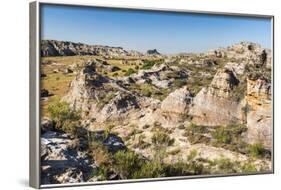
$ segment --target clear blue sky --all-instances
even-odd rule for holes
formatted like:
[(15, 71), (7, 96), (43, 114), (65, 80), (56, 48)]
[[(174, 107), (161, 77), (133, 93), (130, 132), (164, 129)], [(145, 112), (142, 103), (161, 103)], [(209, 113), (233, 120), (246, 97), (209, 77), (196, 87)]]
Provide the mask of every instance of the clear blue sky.
[(198, 52), (204, 52), (210, 49), (227, 46), (242, 41), (249, 41), (256, 42), (267, 48), (271, 48), (271, 20), (263, 18), (254, 18), (244, 17), (224, 16), (184, 13), (169, 13), (146, 11), (127, 10), (86, 7), (50, 5), (44, 4), (41, 10), (41, 28), (42, 26), (41, 35), (42, 39), (48, 39), (72, 41), (98, 45), (119, 46), (129, 50), (136, 50), (144, 52), (149, 49), (156, 49), (161, 53)]

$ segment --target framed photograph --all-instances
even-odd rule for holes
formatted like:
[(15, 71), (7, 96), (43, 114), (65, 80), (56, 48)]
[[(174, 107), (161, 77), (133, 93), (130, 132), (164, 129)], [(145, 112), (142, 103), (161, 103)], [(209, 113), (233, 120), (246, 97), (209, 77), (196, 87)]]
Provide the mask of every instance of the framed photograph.
[(270, 174), (274, 172), (273, 162), (274, 90), (274, 17), (270, 15), (261, 15), (161, 9), (137, 7), (112, 7), (97, 5), (54, 3), (38, 1), (30, 3), (30, 186), (37, 188), (66, 186), (182, 179), (260, 174)]

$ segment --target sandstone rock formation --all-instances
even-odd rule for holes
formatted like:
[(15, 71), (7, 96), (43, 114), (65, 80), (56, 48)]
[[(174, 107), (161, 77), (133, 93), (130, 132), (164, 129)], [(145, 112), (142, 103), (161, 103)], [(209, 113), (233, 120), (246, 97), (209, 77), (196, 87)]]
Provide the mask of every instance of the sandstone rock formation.
[(220, 69), (216, 74), (213, 79), (211, 83), (208, 87), (203, 87), (201, 91), (199, 92), (193, 100), (193, 105), (190, 109), (189, 115), (191, 115), (193, 119), (191, 120), (195, 123), (199, 125), (213, 126), (222, 125), (226, 125), (230, 123), (240, 123), (242, 118), (241, 111), (241, 103), (230, 99), (232, 91), (235, 86), (239, 85), (239, 81), (233, 72), (227, 69)]
[(271, 149), (272, 145), (272, 112), (271, 89), (271, 84), (267, 80), (259, 78), (260, 79), (247, 79), (247, 93), (246, 97), (248, 109), (247, 118), (247, 124), (248, 128), (246, 138), (249, 143), (259, 143), (263, 144), (266, 148)]
[(166, 99), (163, 100), (161, 104), (161, 108), (163, 112), (169, 112), (173, 113), (182, 114), (188, 113), (190, 104), (192, 100), (191, 94), (190, 93), (187, 88), (188, 87), (185, 87), (178, 89), (168, 95)]

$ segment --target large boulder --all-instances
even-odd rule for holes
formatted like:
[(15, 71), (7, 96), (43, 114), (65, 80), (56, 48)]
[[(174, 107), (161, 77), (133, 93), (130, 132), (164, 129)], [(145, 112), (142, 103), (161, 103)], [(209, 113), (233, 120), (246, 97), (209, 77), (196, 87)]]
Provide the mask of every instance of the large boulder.
[(188, 87), (185, 87), (178, 89), (171, 93), (165, 98), (161, 104), (161, 108), (163, 112), (170, 112), (179, 114), (183, 114), (188, 112), (189, 111), (189, 107), (192, 100), (191, 94), (190, 93), (187, 88)]

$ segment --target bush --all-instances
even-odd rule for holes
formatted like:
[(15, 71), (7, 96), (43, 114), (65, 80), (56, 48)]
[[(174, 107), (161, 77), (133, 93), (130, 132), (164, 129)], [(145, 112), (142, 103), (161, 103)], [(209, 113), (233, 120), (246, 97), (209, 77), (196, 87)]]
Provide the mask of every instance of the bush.
[(174, 83), (174, 85), (178, 88), (180, 88), (187, 84), (187, 83), (186, 79), (175, 79), (173, 83)]
[(52, 120), (56, 123), (55, 127), (66, 132), (73, 133), (75, 133), (76, 127), (77, 127), (80, 116), (79, 112), (70, 109), (70, 108), (68, 103), (59, 101), (55, 101), (55, 102), (50, 104), (48, 107), (48, 112), (50, 113)]
[(265, 151), (263, 147), (260, 143), (256, 143), (258, 144), (252, 144), (248, 145), (248, 151), (250, 155), (251, 156), (255, 158), (259, 158), (263, 156)]
[(134, 69), (130, 68), (125, 72), (125, 76), (130, 76), (132, 74), (136, 73), (136, 71)]
[(114, 159), (112, 166), (114, 171), (119, 175), (121, 179), (130, 179), (134, 177), (135, 175), (134, 173), (140, 169), (144, 162), (136, 153), (129, 151), (118, 151), (117, 153), (113, 155), (113, 161)]
[(141, 69), (147, 70), (145, 69), (150, 69), (158, 62), (154, 61), (145, 60), (142, 62), (144, 62)]
[(91, 155), (95, 162), (98, 166), (108, 165), (112, 163), (111, 162), (112, 158), (110, 153), (108, 151), (104, 146), (102, 143), (95, 142), (90, 144), (90, 149)]
[(217, 142), (221, 143), (230, 144), (232, 140), (231, 131), (227, 129), (224, 127), (221, 126), (219, 127), (212, 132), (212, 137), (216, 139)]
[(133, 178), (137, 178), (135, 179), (142, 178), (154, 178), (163, 177), (164, 175), (164, 169), (163, 165), (159, 162), (155, 161), (149, 161), (142, 165), (140, 169), (134, 173)]
[(208, 127), (193, 124), (192, 122), (185, 130), (184, 136), (186, 136), (191, 144), (202, 143), (209, 144), (210, 140), (211, 139), (207, 136), (205, 136), (205, 133), (207, 133), (210, 131), (206, 128)]
[(254, 164), (253, 164), (250, 162), (245, 162), (247, 163), (243, 163), (241, 167), (242, 172), (246, 173), (257, 172), (258, 171)]
[(239, 143), (241, 136), (241, 134), (247, 130), (247, 128), (246, 126), (241, 124), (242, 125), (231, 125), (224, 127), (225, 126), (220, 126), (215, 129), (211, 134), (214, 139), (216, 139), (217, 142), (220, 143), (228, 144)]
[(160, 131), (157, 131), (157, 132), (153, 134), (152, 138), (152, 142), (156, 147), (165, 146), (169, 146), (173, 145), (175, 140), (170, 138), (169, 135), (164, 132)]

